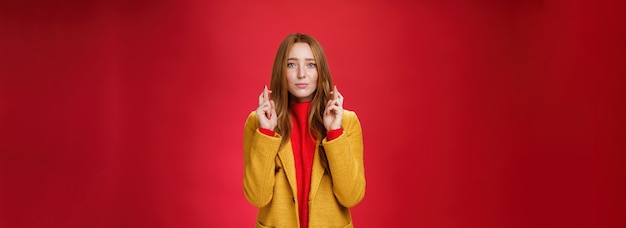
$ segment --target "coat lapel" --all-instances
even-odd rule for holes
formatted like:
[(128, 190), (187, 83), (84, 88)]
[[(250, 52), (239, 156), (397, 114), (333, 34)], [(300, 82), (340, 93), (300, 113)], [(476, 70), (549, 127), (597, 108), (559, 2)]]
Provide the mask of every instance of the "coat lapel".
[(296, 174), (294, 160), (293, 151), (292, 146), (290, 141), (288, 141), (282, 148), (279, 152), (278, 155), (282, 163), (283, 168), (285, 172), (289, 183), (292, 189), (292, 190), (294, 197), (297, 196)]
[[(288, 141), (279, 152), (278, 155), (282, 163), (283, 169), (284, 169), (289, 183), (292, 189), (294, 196), (297, 196), (296, 172), (295, 168), (293, 152), (292, 146), (290, 141)], [(319, 153), (320, 153), (320, 146), (317, 146), (315, 151), (312, 170), (311, 179), (311, 186), (309, 196), (309, 200), (314, 199), (322, 179), (324, 175), (325, 170), (322, 166)]]
[(324, 169), (321, 163), (319, 154), (320, 152), (320, 146), (317, 146), (315, 151), (312, 170), (311, 179), (311, 186), (309, 196), (309, 200), (313, 200), (314, 199), (321, 182), (321, 180), (324, 175), (325, 170)]

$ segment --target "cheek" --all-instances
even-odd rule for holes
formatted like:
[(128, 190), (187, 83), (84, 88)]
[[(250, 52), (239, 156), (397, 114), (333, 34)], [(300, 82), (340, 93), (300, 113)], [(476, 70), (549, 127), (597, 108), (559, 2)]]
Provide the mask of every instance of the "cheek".
[(297, 74), (295, 70), (291, 69), (287, 69), (285, 72), (285, 75), (288, 82), (292, 82), (296, 81), (297, 77)]
[(315, 69), (311, 69), (307, 71), (308, 75), (308, 76), (311, 80), (312, 81), (317, 81), (318, 75), (317, 70)]
[(315, 90), (317, 89), (317, 86), (318, 76), (316, 71), (314, 74), (310, 76), (310, 82), (313, 84), (312, 89)]

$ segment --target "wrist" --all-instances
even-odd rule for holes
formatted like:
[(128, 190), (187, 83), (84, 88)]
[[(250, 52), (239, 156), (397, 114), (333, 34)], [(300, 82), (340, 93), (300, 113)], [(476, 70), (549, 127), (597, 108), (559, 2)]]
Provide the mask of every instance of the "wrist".
[(273, 132), (274, 128), (275, 127), (263, 126), (265, 125), (260, 125), (259, 128), (267, 129), (268, 130), (272, 130)]
[(330, 126), (326, 127), (327, 132), (328, 131), (332, 131), (336, 130), (341, 129), (341, 125), (337, 125), (339, 126)]
[(264, 134), (268, 136), (274, 136), (275, 134), (276, 133), (272, 130), (274, 129), (269, 129), (261, 127), (259, 127), (259, 131)]
[(330, 130), (326, 132), (328, 142), (335, 139), (339, 137), (339, 136), (343, 134), (343, 129), (341, 128), (337, 128), (339, 129), (331, 130)]

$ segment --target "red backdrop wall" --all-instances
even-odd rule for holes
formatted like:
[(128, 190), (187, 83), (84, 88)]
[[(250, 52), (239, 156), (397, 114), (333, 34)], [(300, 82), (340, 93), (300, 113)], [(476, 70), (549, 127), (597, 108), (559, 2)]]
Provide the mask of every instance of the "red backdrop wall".
[(269, 80), (274, 55), (280, 42), (288, 33), (301, 32), (315, 36), (325, 48), (334, 80), (346, 98), (346, 107), (358, 112), (364, 130), (367, 191), (364, 201), (352, 209), (356, 227), (626, 227), (626, 142), (626, 41), (626, 1), (552, 0), (519, 1), (381, 1), (348, 2), (236, 1), (201, 3), (194, 1), (48, 1), (4, 2), (0, 8), (0, 227), (253, 227), (256, 209), (245, 200), (242, 189), (243, 162), (242, 141), (244, 120), (256, 106), (256, 98)]

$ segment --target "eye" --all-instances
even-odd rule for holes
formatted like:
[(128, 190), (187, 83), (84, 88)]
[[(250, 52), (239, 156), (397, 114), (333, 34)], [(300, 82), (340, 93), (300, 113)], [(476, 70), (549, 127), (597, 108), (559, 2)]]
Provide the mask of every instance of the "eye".
[(309, 63), (307, 66), (312, 68), (317, 66), (316, 65), (315, 63), (314, 63)]
[(287, 66), (288, 68), (292, 68), (296, 67), (296, 64), (294, 63), (288, 63)]

